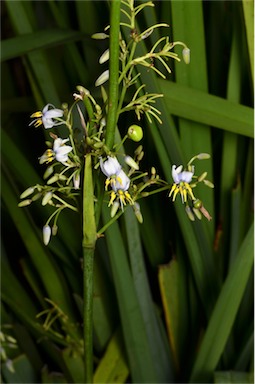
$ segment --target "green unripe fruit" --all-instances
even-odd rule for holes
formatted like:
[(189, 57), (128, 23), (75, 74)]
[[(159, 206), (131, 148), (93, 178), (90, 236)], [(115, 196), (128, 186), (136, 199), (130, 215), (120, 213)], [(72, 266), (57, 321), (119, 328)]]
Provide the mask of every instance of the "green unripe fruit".
[(194, 208), (199, 209), (202, 207), (202, 203), (201, 200), (197, 199), (194, 201), (193, 200), (193, 204)]
[(131, 125), (128, 129), (128, 137), (132, 140), (136, 142), (139, 142), (143, 137), (143, 131), (141, 127), (137, 125)]

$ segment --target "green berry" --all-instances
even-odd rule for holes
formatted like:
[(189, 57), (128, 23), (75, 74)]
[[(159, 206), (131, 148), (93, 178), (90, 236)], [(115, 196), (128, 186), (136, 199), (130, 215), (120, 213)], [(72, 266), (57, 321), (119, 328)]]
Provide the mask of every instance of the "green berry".
[(143, 131), (141, 127), (137, 125), (133, 124), (135, 125), (131, 125), (128, 129), (128, 137), (132, 140), (136, 142), (139, 142), (143, 137)]

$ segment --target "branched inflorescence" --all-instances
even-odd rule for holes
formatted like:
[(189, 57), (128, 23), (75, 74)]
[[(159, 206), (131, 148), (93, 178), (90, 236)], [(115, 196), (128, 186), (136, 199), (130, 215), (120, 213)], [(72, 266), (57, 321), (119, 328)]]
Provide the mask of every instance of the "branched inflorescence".
[[(158, 176), (156, 170), (153, 166), (150, 172), (145, 172), (140, 169), (140, 163), (144, 155), (144, 148), (139, 144), (131, 156), (125, 152), (125, 141), (129, 139), (138, 142), (143, 138), (143, 130), (140, 125), (132, 124), (124, 134), (120, 126), (121, 139), (110, 148), (106, 146), (107, 112), (108, 93), (105, 84), (109, 78), (109, 69), (105, 69), (94, 84), (101, 89), (102, 96), (98, 102), (84, 86), (78, 86), (74, 95), (74, 101), (70, 108), (65, 104), (58, 108), (51, 104), (47, 104), (41, 111), (36, 112), (31, 115), (33, 126), (38, 127), (42, 126), (46, 129), (64, 128), (67, 132), (64, 137), (59, 137), (56, 133), (50, 132), (48, 137), (52, 140), (46, 142), (47, 147), (44, 152), (39, 158), (39, 163), (46, 168), (44, 175), (45, 184), (41, 185), (37, 184), (25, 190), (21, 195), (22, 200), (19, 205), (24, 207), (40, 199), (43, 206), (48, 205), (52, 207), (53, 211), (43, 227), (43, 241), (47, 246), (52, 235), (57, 233), (57, 221), (61, 212), (67, 208), (79, 213), (79, 205), (77, 201), (82, 189), (80, 181), (86, 155), (91, 154), (93, 161), (93, 177), (99, 184), (103, 182), (100, 173), (105, 176), (105, 188), (95, 188), (94, 205), (100, 200), (100, 193), (106, 197), (112, 219), (123, 213), (127, 206), (131, 206), (139, 222), (143, 221), (138, 200), (154, 193), (170, 189), (169, 195), (174, 202), (179, 193), (182, 201), (185, 206), (188, 217), (192, 220), (196, 217), (201, 218), (201, 213), (210, 221), (210, 216), (199, 199), (194, 196), (194, 187), (201, 182), (211, 187), (211, 183), (206, 180), (206, 172), (199, 177), (195, 176), (193, 160), (209, 157), (205, 154), (197, 155), (188, 163), (187, 168), (183, 172), (183, 167), (173, 165), (172, 172), (174, 183), (172, 187)], [(183, 61), (189, 64), (190, 56), (189, 48), (183, 42), (170, 42), (168, 36), (162, 37), (143, 55), (137, 55), (137, 47), (153, 33), (155, 29), (169, 27), (164, 23), (158, 23), (139, 33), (136, 23), (136, 17), (146, 7), (154, 6), (151, 1), (135, 6), (132, 0), (122, 0), (122, 6), (123, 20), (120, 27), (129, 31), (129, 39), (125, 39), (120, 34), (119, 41), (119, 97), (117, 110), (116, 123), (120, 115), (133, 110), (139, 122), (144, 114), (150, 123), (154, 119), (161, 124), (160, 111), (156, 106), (157, 99), (163, 97), (163, 94), (147, 93), (145, 84), (141, 84), (139, 67), (142, 66), (164, 78), (166, 73), (170, 73), (169, 59), (181, 60), (173, 50), (175, 46), (182, 46)], [(109, 37), (107, 27), (103, 33), (96, 33), (92, 37), (96, 39), (105, 39)], [(99, 59), (100, 64), (106, 64), (109, 59), (109, 50), (106, 50)], [(74, 112), (80, 118), (80, 127), (74, 127), (73, 117)], [(127, 101), (127, 95), (132, 95)]]

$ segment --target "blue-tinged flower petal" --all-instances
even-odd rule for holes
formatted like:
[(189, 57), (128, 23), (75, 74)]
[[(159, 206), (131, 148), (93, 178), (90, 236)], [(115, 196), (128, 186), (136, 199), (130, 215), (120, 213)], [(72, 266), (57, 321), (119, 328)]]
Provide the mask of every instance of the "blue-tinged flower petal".
[(127, 191), (130, 185), (130, 180), (128, 176), (127, 176), (123, 170), (122, 171), (121, 169), (116, 178), (115, 183), (112, 183), (112, 189), (116, 192), (120, 190), (125, 191)]
[(104, 161), (103, 161), (101, 157), (100, 162), (100, 167), (103, 173), (108, 177), (110, 177), (114, 175), (118, 175), (118, 174), (121, 170), (121, 166), (118, 161), (116, 157), (112, 157), (108, 156), (108, 160)]

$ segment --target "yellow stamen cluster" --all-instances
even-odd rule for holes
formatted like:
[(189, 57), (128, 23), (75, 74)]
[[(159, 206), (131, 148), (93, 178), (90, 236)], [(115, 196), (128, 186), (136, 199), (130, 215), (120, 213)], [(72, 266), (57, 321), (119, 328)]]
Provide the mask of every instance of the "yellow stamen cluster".
[(38, 111), (34, 113), (29, 117), (34, 118), (38, 119), (37, 120), (34, 124), (34, 125), (36, 128), (43, 124), (41, 117), (42, 119), (43, 113), (40, 111)]
[(106, 179), (105, 184), (105, 190), (108, 190), (108, 186), (110, 185), (112, 187), (116, 185), (116, 181), (119, 182), (120, 185), (122, 185), (122, 181), (121, 178), (115, 175), (110, 176), (112, 177)]
[(131, 196), (128, 191), (118, 190), (116, 194), (112, 189), (110, 201), (108, 205), (109, 206), (111, 206), (116, 198), (118, 197), (120, 200), (121, 206), (126, 205), (128, 203), (132, 205), (134, 204), (134, 202)]
[(169, 194), (169, 196), (170, 198), (173, 193), (173, 196), (172, 201), (175, 201), (175, 199), (178, 193), (180, 193), (182, 200), (182, 202), (187, 202), (187, 198), (189, 195), (191, 199), (195, 201), (195, 197), (192, 191), (192, 189), (190, 185), (186, 182), (181, 181), (179, 184), (173, 184), (173, 185)]

